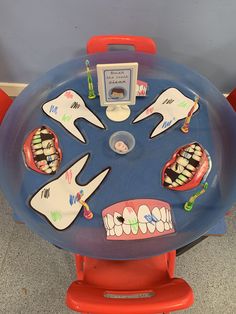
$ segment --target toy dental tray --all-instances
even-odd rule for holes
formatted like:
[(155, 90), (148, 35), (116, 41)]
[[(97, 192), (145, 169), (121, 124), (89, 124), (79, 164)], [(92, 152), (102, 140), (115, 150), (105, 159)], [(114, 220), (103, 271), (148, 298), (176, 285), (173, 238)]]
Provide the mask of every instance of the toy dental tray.
[[(175, 63), (136, 46), (136, 51), (105, 51), (107, 47), (101, 45), (103, 52), (93, 53), (91, 42), (88, 48), (88, 54), (58, 66), (27, 87), (16, 99), (8, 111), (0, 127), (0, 187), (14, 210), (16, 216), (35, 232), (53, 244), (66, 250), (88, 256), (110, 259), (130, 259), (148, 257), (176, 249), (189, 243), (205, 233), (230, 209), (236, 198), (236, 172), (235, 151), (236, 126), (235, 113), (229, 104), (221, 94), (208, 80), (184, 66)], [(116, 122), (109, 119), (106, 114), (106, 107), (100, 106), (97, 85), (96, 64), (138, 63), (138, 80), (144, 82), (145, 96), (136, 98), (136, 104), (130, 107), (130, 116), (124, 121)], [(85, 64), (88, 58), (96, 98), (88, 99), (88, 80)], [(126, 97), (122, 87), (112, 91), (114, 97)], [(191, 211), (184, 210), (186, 202), (190, 205), (194, 205)], [(185, 133), (180, 129), (186, 126), (190, 129)], [(131, 135), (127, 144), (125, 140), (127, 134)], [(116, 148), (121, 150), (126, 153), (115, 152)], [(112, 141), (115, 133), (117, 141)]]

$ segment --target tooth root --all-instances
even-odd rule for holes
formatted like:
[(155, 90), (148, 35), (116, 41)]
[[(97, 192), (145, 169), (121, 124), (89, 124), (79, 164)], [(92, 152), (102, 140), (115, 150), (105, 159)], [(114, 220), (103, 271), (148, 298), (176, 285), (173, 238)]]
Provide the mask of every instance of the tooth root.
[(131, 226), (127, 224), (124, 224), (122, 225), (124, 233), (128, 235), (130, 234), (131, 230)]
[(185, 151), (189, 153), (193, 153), (194, 151), (194, 149), (190, 147), (186, 147), (188, 148), (185, 148)]
[(34, 152), (35, 155), (39, 155), (43, 154), (43, 150), (41, 149)]
[(176, 162), (184, 167), (186, 167), (189, 162), (186, 158), (182, 157), (178, 157), (176, 160)]
[(150, 233), (153, 233), (154, 232), (156, 228), (155, 223), (151, 224), (152, 223), (147, 223), (147, 227)]
[(201, 158), (195, 154), (191, 157), (195, 160), (198, 161), (200, 161)]
[(137, 221), (133, 221), (132, 223), (131, 221), (130, 227), (131, 225), (131, 229), (133, 234), (137, 234), (138, 232), (138, 228), (139, 226)]
[(115, 234), (114, 228), (110, 230), (110, 235), (112, 236), (116, 235)]
[(191, 178), (193, 175), (191, 172), (185, 169), (182, 173), (184, 175), (189, 178)]
[(120, 218), (123, 218), (121, 214), (116, 212), (114, 214), (114, 221), (115, 225), (119, 226), (122, 225), (122, 222)]
[(33, 137), (32, 143), (33, 145), (36, 144), (40, 144), (41, 142), (41, 138), (36, 139), (38, 138), (34, 139)]
[(139, 227), (142, 233), (145, 234), (147, 231), (147, 223), (139, 223)]
[(164, 181), (165, 182), (171, 184), (172, 182), (172, 181), (170, 177), (166, 175)]
[(151, 215), (151, 213), (147, 205), (141, 205), (138, 210), (138, 221), (143, 223), (147, 223), (149, 221), (146, 218), (146, 217)]
[(176, 163), (172, 164), (170, 168), (177, 173), (181, 173), (184, 169), (185, 168), (181, 165), (175, 162)]
[(52, 148), (46, 148), (43, 150), (45, 155), (48, 155), (46, 156), (54, 154), (56, 151), (55, 147), (50, 147)]
[(164, 225), (163, 220), (162, 222), (161, 220), (156, 223), (156, 228), (158, 232), (163, 232), (164, 230)]
[(164, 227), (167, 232), (170, 228), (169, 223), (165, 222)]
[(190, 164), (189, 163), (186, 167), (187, 169), (192, 171), (196, 171), (196, 168), (194, 167)]
[(185, 183), (177, 178), (176, 181), (179, 185), (183, 185)]
[(107, 224), (109, 229), (112, 229), (114, 226), (115, 225), (114, 222), (113, 216), (111, 214), (107, 214)]
[(42, 144), (40, 143), (38, 144), (34, 144), (33, 143), (32, 148), (36, 150), (38, 149), (41, 149), (42, 148)]
[(180, 154), (181, 156), (187, 159), (190, 159), (191, 158), (191, 154), (187, 153), (186, 151), (182, 151)]
[(163, 206), (160, 210), (161, 215), (161, 219), (164, 223), (166, 220), (166, 210)]
[(41, 129), (41, 133), (45, 134), (49, 134), (49, 131), (45, 128), (46, 129)]
[(44, 140), (42, 143), (42, 147), (44, 148), (53, 147), (54, 145), (54, 141), (52, 140)]
[(202, 156), (202, 152), (200, 151), (195, 150), (194, 154), (200, 157)]
[(49, 167), (47, 164), (42, 166), (39, 168), (43, 171), (47, 170)]
[(104, 216), (103, 218), (103, 222), (106, 229), (108, 229), (107, 218), (107, 216)]
[(115, 228), (114, 232), (115, 230), (115, 235), (119, 237), (120, 235), (121, 237), (122, 231), (122, 226), (118, 226), (116, 224), (114, 230)]
[(181, 174), (178, 176), (178, 180), (179, 179), (184, 182), (187, 182), (188, 180), (188, 178)]
[(158, 207), (154, 207), (156, 208), (153, 208), (152, 212), (152, 216), (153, 214), (157, 220), (160, 220), (161, 219), (161, 215), (160, 211)]

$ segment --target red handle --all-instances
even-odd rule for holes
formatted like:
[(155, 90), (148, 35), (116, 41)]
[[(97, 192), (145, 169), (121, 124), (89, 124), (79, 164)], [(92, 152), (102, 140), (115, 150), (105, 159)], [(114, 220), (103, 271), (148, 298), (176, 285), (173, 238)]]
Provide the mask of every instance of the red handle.
[(134, 46), (135, 50), (135, 51), (140, 52), (155, 54), (157, 53), (157, 48), (156, 44), (151, 38), (142, 36), (119, 35), (118, 35), (102, 35), (98, 36), (94, 36), (88, 41), (87, 46), (87, 53), (90, 54), (103, 52), (107, 52), (109, 49), (109, 45), (127, 45)]
[(0, 125), (6, 113), (13, 101), (12, 100), (7, 94), (0, 89)]
[(236, 88), (228, 95), (227, 99), (233, 108), (235, 112), (236, 110)]

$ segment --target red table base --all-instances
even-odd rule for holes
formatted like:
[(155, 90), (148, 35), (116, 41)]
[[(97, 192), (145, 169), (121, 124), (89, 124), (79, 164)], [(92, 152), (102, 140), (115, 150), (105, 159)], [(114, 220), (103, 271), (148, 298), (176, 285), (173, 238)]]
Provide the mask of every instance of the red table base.
[(147, 314), (168, 313), (172, 311), (181, 310), (190, 307), (193, 302), (193, 292), (190, 286), (182, 279), (174, 278), (174, 273), (176, 252), (172, 251), (163, 255), (146, 259), (125, 261), (100, 260), (76, 255), (76, 266), (78, 279), (71, 284), (67, 292), (66, 301), (69, 308), (75, 311), (84, 313), (95, 314)]

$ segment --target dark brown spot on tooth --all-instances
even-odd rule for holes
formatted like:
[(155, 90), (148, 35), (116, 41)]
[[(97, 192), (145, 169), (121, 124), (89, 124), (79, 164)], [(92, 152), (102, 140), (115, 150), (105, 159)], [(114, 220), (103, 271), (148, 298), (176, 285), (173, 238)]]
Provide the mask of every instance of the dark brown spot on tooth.
[(125, 219), (121, 216), (120, 216), (116, 218), (118, 219), (117, 220), (122, 223), (123, 223)]
[(34, 160), (37, 162), (44, 160), (45, 160), (45, 155), (43, 154), (41, 154), (36, 156), (35, 155)]
[(172, 170), (173, 169), (167, 168), (165, 172), (167, 175), (168, 176), (170, 177), (172, 181), (175, 181), (178, 177), (179, 174)]
[(192, 158), (189, 159), (189, 164), (196, 168), (199, 166), (199, 161), (195, 160)]
[(41, 139), (42, 141), (49, 140), (54, 138), (53, 134), (48, 133), (48, 134), (41, 133)]

